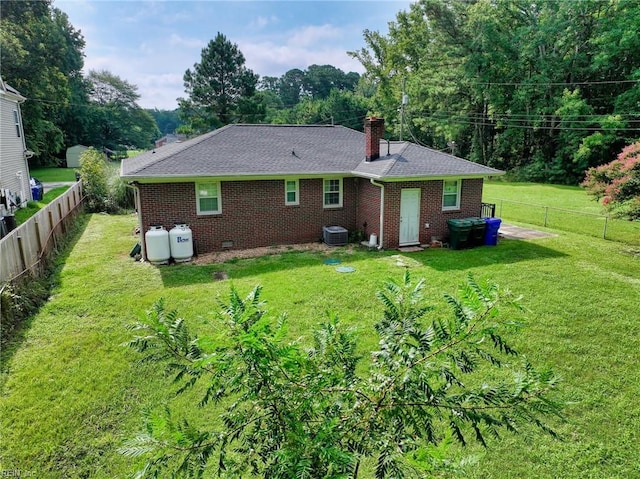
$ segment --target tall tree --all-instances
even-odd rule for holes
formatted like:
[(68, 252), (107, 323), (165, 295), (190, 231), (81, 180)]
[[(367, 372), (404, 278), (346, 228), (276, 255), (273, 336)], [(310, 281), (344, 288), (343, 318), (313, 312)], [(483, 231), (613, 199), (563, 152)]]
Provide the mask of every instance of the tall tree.
[(218, 33), (216, 37), (202, 50), (200, 63), (194, 64), (193, 69), (187, 69), (184, 75), (184, 85), (188, 99), (179, 99), (180, 106), (186, 118), (195, 117), (200, 123), (199, 127), (213, 127), (230, 123), (235, 120), (241, 100), (252, 97), (255, 93), (258, 77), (249, 69), (245, 67), (245, 59), (237, 45), (232, 43), (222, 34)]
[(92, 120), (92, 130), (91, 145), (117, 150), (132, 146), (146, 149), (150, 147), (152, 141), (160, 135), (155, 121), (151, 115), (137, 104), (139, 97), (136, 86), (106, 70), (98, 71), (91, 70), (87, 78), (91, 86), (90, 97), (93, 106), (91, 114)]
[[(84, 40), (80, 32), (75, 30), (64, 13), (52, 7), (50, 0), (36, 1), (3, 2), (0, 11), (0, 47), (2, 54), (0, 69), (3, 79), (20, 91), (27, 99), (22, 108), (27, 147), (36, 153), (33, 160), (38, 164), (53, 164), (58, 161), (56, 156), (63, 148), (67, 140), (75, 139), (80, 136), (83, 128), (76, 119), (82, 115), (82, 106), (86, 100), (82, 78)], [(79, 116), (72, 114), (72, 109), (80, 104)]]
[(162, 110), (155, 109), (151, 110), (147, 110), (155, 120), (161, 134), (164, 135), (176, 132), (177, 128), (182, 125), (182, 121), (180, 119), (178, 110)]
[(303, 83), (303, 88), (308, 95), (315, 99), (322, 99), (327, 98), (333, 89), (353, 91), (358, 82), (359, 76), (357, 73), (353, 72), (347, 75), (342, 70), (331, 65), (314, 65), (309, 66), (304, 74)]
[(299, 69), (291, 69), (282, 76), (279, 81), (278, 93), (285, 107), (290, 108), (296, 105), (300, 101), (303, 90), (303, 84), (305, 73)]

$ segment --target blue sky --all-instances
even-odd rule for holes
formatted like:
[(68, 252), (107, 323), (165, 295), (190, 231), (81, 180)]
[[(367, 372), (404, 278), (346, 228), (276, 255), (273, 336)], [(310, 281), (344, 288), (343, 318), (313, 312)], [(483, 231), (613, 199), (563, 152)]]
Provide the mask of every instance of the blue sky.
[(359, 62), (347, 55), (347, 51), (364, 47), (362, 32), (366, 29), (388, 32), (388, 22), (394, 21), (398, 11), (408, 9), (410, 2), (402, 0), (384, 1), (367, 0), (333, 1), (300, 0), (296, 1), (241, 0), (225, 1), (203, 0), (198, 1), (68, 0), (54, 0), (54, 6), (67, 13), (72, 25), (83, 33), (86, 43), (85, 71), (105, 69), (136, 85), (141, 96), (139, 103), (144, 108), (172, 109), (177, 107), (176, 98), (184, 96), (182, 74), (200, 60), (201, 50), (219, 32), (238, 45), (246, 60), (246, 66), (261, 76), (279, 76), (293, 68), (305, 69), (312, 64), (331, 64), (345, 71), (364, 71)]

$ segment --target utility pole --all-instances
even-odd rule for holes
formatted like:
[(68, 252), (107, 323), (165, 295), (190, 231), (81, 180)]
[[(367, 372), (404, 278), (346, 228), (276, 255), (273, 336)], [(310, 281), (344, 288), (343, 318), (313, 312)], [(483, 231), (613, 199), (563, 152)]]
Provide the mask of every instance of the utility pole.
[(406, 78), (403, 78), (402, 95), (401, 105), (400, 110), (400, 131), (399, 140), (403, 142), (403, 127), (404, 121), (405, 105), (408, 104), (408, 94), (407, 96), (405, 92), (406, 86)]

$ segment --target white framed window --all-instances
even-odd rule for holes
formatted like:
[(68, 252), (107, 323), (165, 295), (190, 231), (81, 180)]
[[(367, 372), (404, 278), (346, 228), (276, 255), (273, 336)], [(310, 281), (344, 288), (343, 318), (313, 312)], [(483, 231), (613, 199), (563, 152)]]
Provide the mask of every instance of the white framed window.
[(455, 210), (460, 209), (460, 197), (462, 180), (443, 180), (443, 191), (442, 210)]
[(202, 215), (221, 214), (221, 199), (220, 182), (208, 182), (206, 183), (196, 183), (197, 214)]
[(285, 180), (285, 205), (299, 205), (299, 180)]
[(324, 208), (335, 208), (342, 207), (343, 199), (343, 191), (342, 184), (343, 186), (342, 178), (334, 178), (330, 179), (324, 179), (324, 183), (323, 204)]
[(13, 110), (14, 123), (15, 125), (17, 137), (19, 138), (21, 137), (20, 120), (18, 112), (18, 110)]

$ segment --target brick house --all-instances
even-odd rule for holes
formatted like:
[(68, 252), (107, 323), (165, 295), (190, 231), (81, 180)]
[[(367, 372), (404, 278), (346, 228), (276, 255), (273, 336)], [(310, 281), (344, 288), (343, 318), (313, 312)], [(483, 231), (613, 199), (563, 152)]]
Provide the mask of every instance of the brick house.
[(340, 226), (352, 232), (361, 231), (366, 239), (376, 233), (380, 248), (392, 248), (431, 242), (432, 237), (447, 237), (447, 219), (480, 215), (483, 179), (504, 172), (412, 143), (383, 140), (384, 120), (376, 118), (367, 118), (364, 133), (340, 126), (232, 124), (184, 142), (171, 144), (122, 161), (121, 177), (135, 188), (140, 230), (145, 233), (151, 225), (162, 225), (169, 229), (178, 221), (190, 225), (197, 253), (319, 241), (324, 226)]

